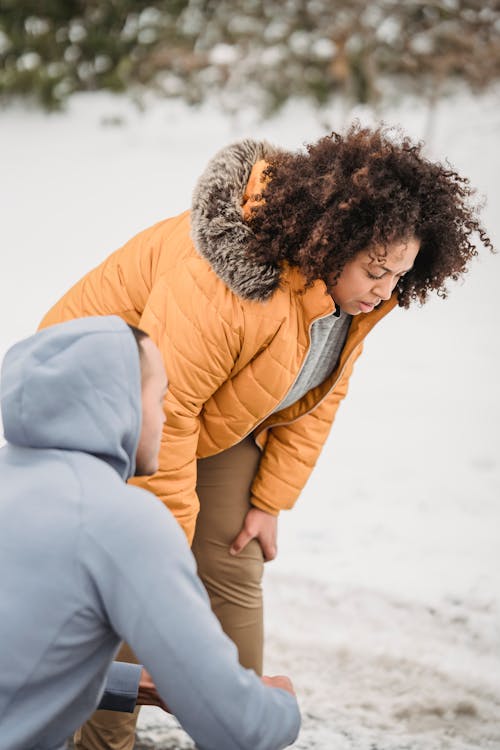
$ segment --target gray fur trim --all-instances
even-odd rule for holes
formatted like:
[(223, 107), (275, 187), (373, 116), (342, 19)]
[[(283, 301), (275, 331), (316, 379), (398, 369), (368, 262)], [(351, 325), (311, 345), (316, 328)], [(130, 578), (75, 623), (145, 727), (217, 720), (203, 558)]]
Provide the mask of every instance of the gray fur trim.
[(215, 155), (198, 181), (194, 191), (191, 216), (192, 236), (196, 249), (211, 265), (215, 272), (235, 294), (245, 299), (265, 302), (279, 286), (280, 268), (266, 264), (258, 264), (248, 258), (246, 248), (252, 232), (244, 220), (241, 211), (242, 199), (253, 165), (260, 160), (269, 158), (279, 151), (267, 143), (247, 139), (222, 149)]

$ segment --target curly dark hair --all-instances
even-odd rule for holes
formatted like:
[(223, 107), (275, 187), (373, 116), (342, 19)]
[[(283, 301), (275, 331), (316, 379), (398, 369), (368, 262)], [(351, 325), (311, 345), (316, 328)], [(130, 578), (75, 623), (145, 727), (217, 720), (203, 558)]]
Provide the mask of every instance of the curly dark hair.
[(441, 298), (447, 295), (445, 283), (448, 279), (456, 280), (467, 270), (466, 265), (478, 252), (471, 238), (475, 234), (482, 244), (493, 251), (493, 246), (478, 219), (479, 206), (470, 201), (475, 194), (468, 181), (449, 166), (431, 162), (422, 156), (423, 143), (415, 144), (397, 129), (381, 126), (372, 130), (354, 123), (345, 135), (333, 133), (306, 147), (307, 153), (279, 153), (272, 158), (264, 174), (269, 180), (263, 193), (264, 203), (253, 210), (249, 220), (253, 233), (249, 249), (256, 260), (281, 268), (285, 262), (300, 269), (310, 286), (317, 278), (337, 280), (346, 263), (361, 251), (375, 248), (378, 256), (392, 243), (417, 238), (422, 243), (413, 268), (397, 284), (399, 304), (407, 308), (412, 301), (426, 302), (429, 292), (436, 291)]

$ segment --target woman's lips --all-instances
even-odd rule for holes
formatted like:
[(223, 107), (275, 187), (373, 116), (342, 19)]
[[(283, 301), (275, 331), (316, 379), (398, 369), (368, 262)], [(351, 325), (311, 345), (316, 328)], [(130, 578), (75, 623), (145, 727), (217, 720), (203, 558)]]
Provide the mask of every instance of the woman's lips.
[(360, 311), (364, 313), (368, 313), (372, 311), (376, 305), (372, 304), (368, 304), (364, 302), (361, 301), (357, 304), (359, 304)]

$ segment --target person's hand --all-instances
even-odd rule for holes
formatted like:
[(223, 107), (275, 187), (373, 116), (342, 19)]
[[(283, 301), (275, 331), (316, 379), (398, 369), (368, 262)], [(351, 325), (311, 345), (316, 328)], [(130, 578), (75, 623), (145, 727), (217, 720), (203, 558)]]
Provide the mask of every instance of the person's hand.
[(277, 517), (270, 514), (257, 508), (251, 508), (247, 514), (242, 528), (237, 537), (234, 539), (230, 548), (230, 553), (235, 555), (241, 552), (253, 538), (257, 539), (262, 549), (265, 562), (272, 560), (277, 556)]
[(274, 677), (266, 676), (262, 676), (261, 680), (265, 685), (269, 687), (280, 688), (290, 693), (295, 696), (295, 691), (292, 682), (287, 676), (279, 675)]
[(141, 677), (139, 685), (138, 695), (136, 705), (150, 705), (160, 707), (165, 711), (170, 713), (170, 712), (167, 706), (163, 701), (157, 691), (157, 689), (150, 674), (143, 668), (141, 673)]

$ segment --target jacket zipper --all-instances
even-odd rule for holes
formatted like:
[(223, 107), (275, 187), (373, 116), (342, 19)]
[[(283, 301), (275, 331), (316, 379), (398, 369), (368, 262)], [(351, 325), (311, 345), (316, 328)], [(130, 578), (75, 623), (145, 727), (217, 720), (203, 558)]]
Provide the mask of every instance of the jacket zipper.
[[(296, 418), (290, 420), (272, 423), (265, 429), (270, 429), (279, 426), (285, 426), (291, 424), (309, 414), (314, 410), (329, 396), (341, 379), (349, 363), (353, 358), (355, 350), (359, 344), (356, 345), (354, 349), (345, 362), (343, 367), (335, 381), (321, 399), (311, 408)], [(258, 427), (264, 420), (263, 420), (255, 427)], [(253, 432), (255, 429), (250, 432)]]
[[(310, 322), (308, 329), (309, 346), (306, 351), (303, 361), (295, 378), (288, 390), (281, 400), (282, 403), (292, 390), (298, 379), (304, 367), (311, 348), (311, 332), (313, 324), (319, 320), (323, 319), (332, 315), (334, 311), (315, 318)], [(254, 425), (254, 427), (245, 434), (239, 441), (243, 440), (256, 430), (274, 411), (270, 411), (267, 415)], [(349, 357), (345, 364), (341, 374), (328, 393), (334, 388), (341, 376), (350, 358)], [(281, 424), (285, 424), (292, 423), (301, 417), (289, 421), (291, 422), (278, 423), (269, 426), (275, 426)], [(309, 413), (319, 404), (317, 404), (305, 414)], [(319, 403), (324, 400), (322, 399)]]
[[(319, 401), (311, 408), (296, 418), (289, 420), (280, 422), (270, 423), (266, 429), (270, 429), (274, 427), (292, 424), (296, 421), (309, 414), (321, 404), (330, 394), (335, 388), (341, 379), (348, 365), (352, 360), (355, 352), (360, 343), (367, 337), (363, 335), (360, 340), (355, 344), (351, 353), (347, 358), (336, 380)], [(257, 425), (244, 436), (246, 437), (257, 429), (273, 412), (271, 412), (264, 419), (257, 423)], [(310, 333), (313, 323), (322, 318), (328, 317), (328, 314), (314, 319), (309, 326), (309, 340), (310, 338)], [(285, 396), (286, 397), (297, 380), (297, 377)], [(300, 373), (305, 363), (305, 359), (299, 371)], [(255, 441), (260, 450), (262, 449), (256, 441)], [(309, 354), (310, 345), (308, 351)]]

